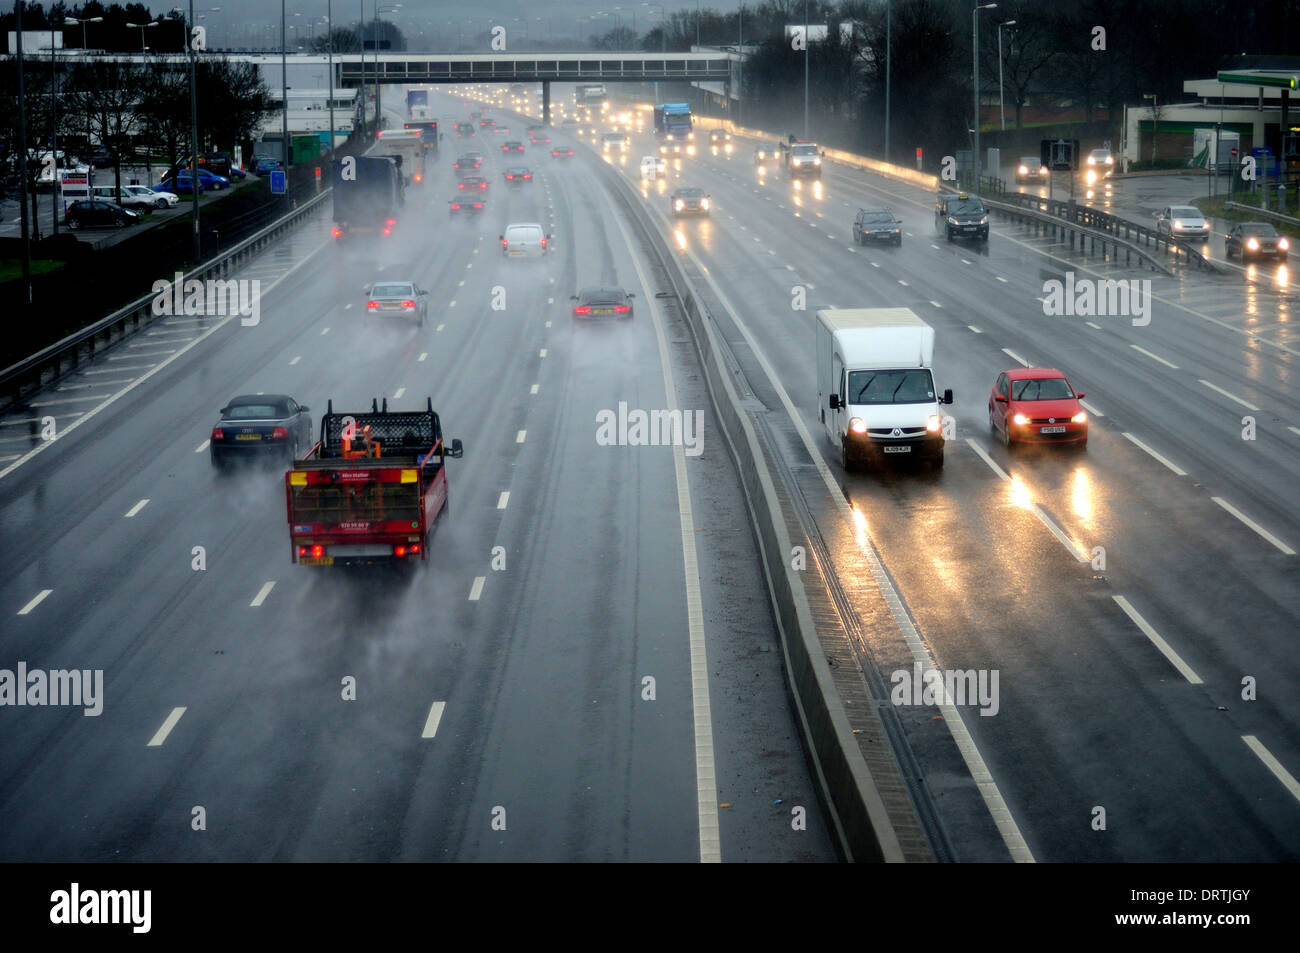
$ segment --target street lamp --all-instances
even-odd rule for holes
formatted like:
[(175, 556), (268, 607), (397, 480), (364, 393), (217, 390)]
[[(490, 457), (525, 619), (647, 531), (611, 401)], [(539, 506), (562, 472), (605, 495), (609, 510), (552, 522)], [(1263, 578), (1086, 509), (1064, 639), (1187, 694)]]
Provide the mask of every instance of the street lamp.
[(332, 160), (335, 146), (335, 137), (336, 131), (334, 111), (334, 86), (335, 80), (332, 62), (333, 42), (335, 33), (332, 18), (332, 0), (327, 0), (327, 11), (326, 20), (328, 32), (328, 78), (329, 76), (327, 99), (329, 114), (330, 129), (329, 144), (329, 153)]
[(141, 31), (141, 39), (142, 53), (146, 51), (144, 36), (144, 29), (149, 28), (156, 27), (160, 24), (154, 22), (144, 24), (130, 23), (124, 24), (129, 28), (139, 28)]
[(975, 6), (972, 11), (973, 33), (973, 73), (974, 87), (973, 91), (974, 107), (972, 167), (976, 191), (979, 191), (979, 147), (980, 115), (979, 111), (980, 101), (978, 70), (978, 12), (983, 9), (990, 9), (998, 7), (998, 3), (989, 3)]
[(375, 80), (374, 87), (375, 109), (375, 128), (377, 132), (382, 127), (380, 87), (381, 87), (378, 58), (378, 47), (377, 26), (378, 18), (381, 13), (394, 13), (401, 9), (402, 3), (386, 5), (381, 9), (378, 0), (375, 0), (374, 11), (374, 16), (372, 20), (372, 40), (375, 51)]
[(999, 92), (1000, 120), (1001, 130), (1005, 132), (1005, 113), (1003, 95), (1003, 68), (1002, 45), (1002, 28), (1015, 25), (1017, 21), (1013, 19), (998, 24), (998, 46), (999, 68)]
[(804, 112), (803, 137), (806, 141), (809, 137), (809, 51), (808, 0), (805, 0), (804, 9), (804, 27), (803, 40), (805, 49), (804, 64)]
[(890, 133), (891, 123), (890, 119), (892, 56), (892, 0), (887, 0), (886, 7), (887, 44), (886, 49), (885, 114), (884, 146), (885, 160), (887, 163), (890, 158)]
[(92, 18), (80, 19), (69, 17), (64, 18), (64, 25), (75, 25), (80, 24), (83, 28), (83, 51), (87, 48), (86, 31), (86, 24), (94, 22), (95, 23), (103, 22), (104, 18), (102, 16)]

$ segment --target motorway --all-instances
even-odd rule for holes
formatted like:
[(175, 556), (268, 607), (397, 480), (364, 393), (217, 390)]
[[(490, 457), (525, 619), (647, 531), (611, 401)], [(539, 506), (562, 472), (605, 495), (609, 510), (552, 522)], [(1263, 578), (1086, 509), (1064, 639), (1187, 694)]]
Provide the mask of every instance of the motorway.
[[(86, 718), (80, 708), (0, 707), (0, 858), (7, 860), (125, 860), (828, 861), (836, 858), (787, 699), (774, 627), (736, 474), (720, 441), (685, 328), (672, 310), (655, 304), (658, 276), (628, 248), (603, 196), (586, 188), (583, 165), (543, 166), (529, 189), (506, 195), (499, 161), (489, 150), (490, 212), (482, 221), (448, 221), (452, 156), (445, 154), (387, 247), (330, 248), (326, 213), (235, 277), (262, 280), (261, 320), (175, 318), (126, 342), (0, 421), (0, 604), (5, 606), (3, 667), (103, 669), (104, 713)], [(448, 436), (464, 440), (465, 458), (449, 462), (449, 518), (433, 534), (429, 564), (408, 581), (382, 573), (332, 573), (291, 565), (280, 471), (218, 476), (209, 464), (205, 437), (231, 395), (288, 392), (313, 410), (367, 408), (374, 397), (419, 408), (430, 395)], [(597, 412), (628, 406), (703, 410), (703, 454), (665, 446), (597, 446)], [(426, 327), (375, 325), (364, 317), (362, 285), (379, 277), (411, 277), (434, 292)], [(637, 291), (636, 319), (622, 326), (573, 326), (567, 296), (586, 282), (618, 282)], [(508, 219), (544, 221), (558, 237), (549, 262), (503, 262), (496, 239)], [(55, 415), (59, 437), (48, 443), (34, 435), (44, 415)]]
[[(797, 738), (744, 501), (717, 432), (685, 327), (668, 302), (651, 302), (662, 281), (585, 164), (602, 161), (584, 150), (568, 168), (529, 151), (533, 190), (505, 198), (489, 147), (490, 209), (485, 221), (445, 223), (450, 140), (417, 224), (394, 248), (336, 257), (323, 217), (249, 271), (271, 284), (259, 327), (180, 321), (151, 349), (133, 340), (0, 423), (0, 606), (8, 613), (4, 666), (105, 668), (106, 713), (88, 720), (78, 710), (0, 709), (0, 858), (13, 859), (834, 860), (835, 854)], [(688, 265), (759, 401), (795, 494), (801, 499), (861, 622), (861, 658), (885, 676), (916, 664), (999, 673), (998, 711), (896, 707), (939, 857), (963, 861), (1260, 861), (1300, 859), (1300, 665), (1292, 642), (1300, 626), (1300, 400), (1295, 383), (1294, 295), (1272, 270), (1214, 275), (1128, 271), (996, 219), (985, 247), (934, 236), (932, 193), (830, 164), (820, 185), (756, 173), (745, 141), (732, 156), (689, 158), (663, 182), (642, 186), (635, 166), (654, 146), (643, 134), (621, 168)], [(430, 396), (466, 456), (449, 464), (451, 521), (436, 532), (431, 563), (414, 581), (318, 574), (290, 564), (277, 474), (217, 478), (207, 466), (204, 436), (226, 397), (256, 390), (288, 392), (313, 407)], [(812, 344), (816, 308), (909, 306), (937, 329), (937, 384), (956, 393), (945, 470), (843, 473), (818, 427)], [(1087, 396), (1093, 429), (1086, 453), (1008, 451), (988, 435), (986, 404), (997, 372), (1017, 364), (1059, 366)], [(594, 445), (594, 414), (618, 404), (703, 409), (705, 453)], [(1045, 317), (1043, 283), (1066, 274), (1151, 280), (1150, 324), (1119, 316)], [(426, 328), (363, 328), (356, 308), (362, 283), (411, 273), (435, 294)], [(637, 317), (625, 327), (572, 327), (565, 305), (574, 287), (600, 280), (636, 290)], [(491, 255), (506, 220), (543, 221), (560, 246), (554, 262), (506, 269)], [(863, 250), (850, 240), (853, 211), (885, 203), (905, 221), (903, 247)], [(678, 183), (711, 192), (711, 218), (670, 222), (666, 195)], [(32, 434), (46, 412), (74, 429), (48, 445)], [(706, 648), (707, 710), (691, 652)], [(790, 805), (808, 807), (808, 831), (791, 833)], [(439, 95), (443, 120), (474, 108)], [(358, 701), (340, 701), (340, 679), (357, 677)], [(206, 546), (207, 571), (192, 570), (192, 546)], [(190, 830), (194, 806), (206, 808), (208, 831)], [(656, 677), (657, 701), (641, 700), (643, 676)], [(491, 569), (494, 546), (505, 547), (507, 569)]]

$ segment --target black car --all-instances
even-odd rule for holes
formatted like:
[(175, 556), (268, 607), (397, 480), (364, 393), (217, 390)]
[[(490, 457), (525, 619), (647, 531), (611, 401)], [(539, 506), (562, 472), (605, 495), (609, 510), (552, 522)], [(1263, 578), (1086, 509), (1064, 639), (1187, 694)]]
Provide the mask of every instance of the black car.
[(220, 419), (212, 430), (210, 438), (210, 455), (213, 466), (219, 468), (233, 460), (268, 459), (277, 463), (299, 458), (313, 446), (313, 429), (308, 407), (299, 404), (289, 396), (277, 394), (235, 396), (220, 410)]
[(963, 193), (946, 193), (938, 195), (935, 212), (935, 223), (936, 231), (944, 232), (948, 240), (952, 241), (958, 235), (973, 236), (981, 240), (987, 240), (989, 236), (989, 214), (987, 209), (979, 198)]
[(484, 211), (486, 206), (486, 200), (481, 194), (454, 198), (449, 201), (448, 206), (450, 215), (463, 214), (472, 214)]
[(83, 200), (71, 203), (65, 214), (65, 225), (70, 229), (77, 229), (85, 227), (112, 227), (121, 228), (140, 220), (140, 214), (132, 209), (124, 208), (116, 204), (97, 200)]
[(710, 196), (701, 189), (689, 187), (675, 189), (670, 198), (672, 213), (675, 217), (683, 215), (709, 215), (710, 203)]
[(633, 318), (633, 293), (620, 288), (596, 287), (588, 287), (571, 296), (571, 300), (575, 302), (572, 313), (575, 318), (604, 317)]
[(902, 246), (902, 223), (890, 209), (859, 209), (853, 225), (853, 234), (855, 242), (860, 245), (871, 243), (884, 243)]
[(463, 155), (457, 158), (453, 166), (456, 173), (461, 176), (471, 175), (481, 167), (482, 158), (469, 155)]
[(1225, 253), (1228, 258), (1233, 257), (1234, 252), (1240, 257), (1243, 263), (1251, 258), (1262, 257), (1276, 257), (1279, 261), (1286, 262), (1289, 242), (1285, 236), (1280, 236), (1272, 224), (1255, 222), (1234, 223), (1225, 237)]
[(553, 159), (572, 159), (574, 156), (574, 149), (567, 147), (554, 147), (551, 152)]
[(506, 169), (503, 175), (504, 179), (509, 183), (513, 185), (520, 185), (532, 181), (532, 173), (528, 167), (518, 166), (514, 166)]

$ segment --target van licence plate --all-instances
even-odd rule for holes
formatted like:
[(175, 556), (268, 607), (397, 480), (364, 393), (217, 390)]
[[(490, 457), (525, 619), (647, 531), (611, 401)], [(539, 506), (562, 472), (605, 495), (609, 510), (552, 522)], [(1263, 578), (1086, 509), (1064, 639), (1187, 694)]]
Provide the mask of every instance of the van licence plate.
[(888, 453), (906, 453), (911, 451), (911, 445), (896, 445), (890, 446), (888, 445), (883, 448), (883, 452)]

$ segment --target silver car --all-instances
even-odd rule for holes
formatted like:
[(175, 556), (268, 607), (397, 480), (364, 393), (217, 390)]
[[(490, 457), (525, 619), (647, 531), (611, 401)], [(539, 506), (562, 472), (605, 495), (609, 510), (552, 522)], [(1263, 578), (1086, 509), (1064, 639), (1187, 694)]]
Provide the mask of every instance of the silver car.
[(419, 288), (413, 281), (385, 281), (371, 284), (365, 287), (366, 303), (366, 311), (368, 315), (413, 317), (418, 325), (424, 326), (428, 305), (428, 291)]
[(1167, 234), (1175, 238), (1200, 239), (1208, 238), (1211, 230), (1210, 224), (1198, 208), (1185, 205), (1164, 207), (1155, 217), (1157, 232), (1161, 234)]

